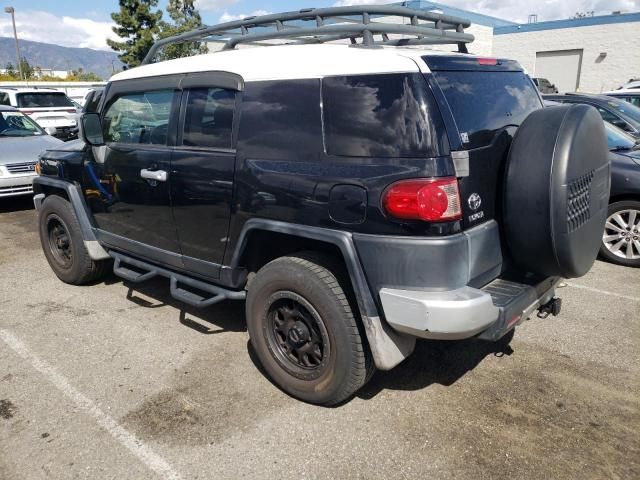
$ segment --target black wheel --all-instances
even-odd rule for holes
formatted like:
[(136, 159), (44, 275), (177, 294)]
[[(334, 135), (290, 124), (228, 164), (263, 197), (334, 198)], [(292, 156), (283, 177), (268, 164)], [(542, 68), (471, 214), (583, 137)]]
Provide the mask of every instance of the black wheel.
[(602, 239), (602, 243), (600, 249), (601, 256), (614, 263), (625, 266), (636, 267), (640, 267), (640, 201), (635, 201), (631, 200), (612, 203), (609, 207), (608, 214)]
[(331, 264), (327, 259), (314, 254), (303, 254), (279, 258), (264, 266), (256, 275), (249, 287), (246, 306), (247, 325), (253, 347), (260, 362), (267, 373), (277, 385), (292, 396), (314, 404), (331, 405), (347, 399), (366, 383), (372, 372), (371, 360), (349, 301), (335, 274), (327, 266)]
[(61, 197), (53, 195), (46, 198), (39, 213), (39, 229), (41, 244), (47, 261), (58, 278), (66, 283), (80, 285), (95, 281), (106, 275), (110, 268), (110, 261), (95, 261), (91, 259), (84, 244), (79, 224), (72, 207), (68, 201)]

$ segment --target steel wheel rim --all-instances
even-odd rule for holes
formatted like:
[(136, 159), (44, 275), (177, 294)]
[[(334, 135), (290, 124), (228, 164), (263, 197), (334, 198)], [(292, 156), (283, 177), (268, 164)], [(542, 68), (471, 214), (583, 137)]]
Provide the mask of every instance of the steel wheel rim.
[(72, 266), (73, 259), (72, 248), (72, 240), (67, 227), (60, 217), (56, 215), (50, 215), (47, 221), (47, 234), (49, 249), (57, 263), (63, 268), (68, 269)]
[(265, 326), (265, 331), (268, 347), (279, 366), (295, 377), (306, 380), (310, 380), (320, 377), (326, 369), (330, 353), (330, 346), (329, 337), (325, 326), (320, 316), (313, 306), (305, 299), (296, 293), (287, 291), (281, 291), (273, 295), (268, 303)]
[(626, 260), (636, 260), (640, 259), (640, 210), (634, 209), (624, 209), (614, 213), (607, 218), (603, 235), (603, 243), (606, 249), (612, 254), (619, 258)]

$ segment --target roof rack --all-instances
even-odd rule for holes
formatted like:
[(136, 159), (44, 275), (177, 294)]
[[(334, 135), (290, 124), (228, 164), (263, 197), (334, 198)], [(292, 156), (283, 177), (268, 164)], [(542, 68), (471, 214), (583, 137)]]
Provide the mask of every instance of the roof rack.
[[(354, 6), (311, 9), (275, 14), (248, 17), (242, 20), (228, 22), (212, 26), (203, 26), (195, 30), (156, 41), (142, 62), (142, 65), (152, 63), (161, 48), (171, 44), (204, 40), (224, 43), (223, 50), (233, 49), (240, 44), (249, 44), (265, 46), (272, 45), (264, 41), (278, 39), (288, 39), (290, 44), (301, 44), (322, 43), (341, 40), (350, 40), (352, 45), (369, 46), (391, 45), (395, 46), (437, 44), (457, 44), (459, 52), (468, 54), (466, 44), (474, 40), (474, 36), (463, 31), (471, 25), (469, 20), (458, 17), (393, 5), (361, 5)], [(390, 38), (389, 35), (407, 35), (413, 38)], [(379, 35), (382, 39), (376, 40), (374, 35)], [(382, 22), (373, 20), (383, 18)], [(394, 17), (394, 24), (389, 17)]]

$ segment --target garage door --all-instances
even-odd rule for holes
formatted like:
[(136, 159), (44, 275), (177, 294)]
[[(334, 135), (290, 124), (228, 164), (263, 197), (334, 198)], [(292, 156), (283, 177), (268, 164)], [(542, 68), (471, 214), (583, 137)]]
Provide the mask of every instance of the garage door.
[(553, 84), (555, 84), (560, 92), (572, 92), (577, 90), (579, 86), (581, 65), (583, 50), (569, 50), (557, 51), (537, 52), (536, 56), (535, 77), (547, 78)]

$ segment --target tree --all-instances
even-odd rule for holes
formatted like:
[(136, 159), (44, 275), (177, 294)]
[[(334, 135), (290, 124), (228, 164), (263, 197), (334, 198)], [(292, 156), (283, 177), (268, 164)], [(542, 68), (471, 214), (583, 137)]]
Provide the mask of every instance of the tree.
[(123, 52), (118, 56), (122, 62), (129, 67), (133, 67), (139, 65), (154, 42), (156, 36), (159, 32), (159, 26), (162, 16), (162, 10), (151, 11), (158, 4), (158, 0), (119, 0), (120, 12), (111, 13), (111, 17), (117, 25), (112, 29), (123, 41), (119, 42), (107, 39), (107, 43), (114, 51)]
[(5, 74), (11, 77), (17, 77), (17, 74), (15, 68), (11, 62), (8, 62), (5, 67)]
[(31, 79), (34, 75), (34, 69), (29, 63), (25, 57), (22, 57), (20, 61), (20, 65), (24, 79)]
[(100, 81), (103, 79), (96, 74), (92, 72), (85, 72), (81, 67), (76, 70), (72, 70), (67, 77), (66, 81)]
[[(163, 22), (160, 23), (160, 38), (164, 38), (190, 31), (202, 26), (202, 20), (200, 15), (194, 4), (194, 0), (169, 0), (167, 7), (167, 11), (173, 23)], [(208, 47), (200, 42), (185, 42), (183, 43), (170, 45), (164, 48), (158, 55), (162, 60), (185, 57), (208, 52)]]

